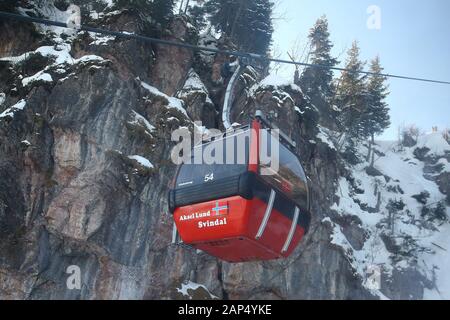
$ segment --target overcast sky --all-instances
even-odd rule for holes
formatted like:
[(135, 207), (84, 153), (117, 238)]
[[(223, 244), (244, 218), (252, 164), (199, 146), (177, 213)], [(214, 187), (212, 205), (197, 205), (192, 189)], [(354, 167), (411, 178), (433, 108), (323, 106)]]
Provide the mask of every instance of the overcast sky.
[[(286, 51), (293, 47), (295, 42), (299, 42), (302, 49), (306, 43), (309, 30), (319, 16), (324, 14), (328, 17), (332, 42), (335, 46), (333, 52), (344, 63), (346, 55), (341, 53), (351, 46), (353, 39), (359, 40), (363, 60), (369, 60), (379, 54), (386, 73), (450, 81), (450, 1), (446, 0), (338, 0), (281, 0), (274, 16), (282, 18), (275, 21), (274, 50), (287, 59)], [(398, 127), (402, 125), (416, 124), (425, 131), (431, 131), (431, 126), (437, 126), (442, 129), (450, 126), (450, 85), (432, 84), (402, 80), (390, 79), (389, 84), (391, 93), (388, 99), (391, 110), (392, 125), (381, 138), (391, 140), (397, 138)], [(381, 29), (368, 29), (367, 22), (370, 16), (367, 11), (371, 5), (377, 5), (381, 14)], [(284, 76), (291, 76), (293, 72), (292, 68), (284, 67), (278, 72)]]

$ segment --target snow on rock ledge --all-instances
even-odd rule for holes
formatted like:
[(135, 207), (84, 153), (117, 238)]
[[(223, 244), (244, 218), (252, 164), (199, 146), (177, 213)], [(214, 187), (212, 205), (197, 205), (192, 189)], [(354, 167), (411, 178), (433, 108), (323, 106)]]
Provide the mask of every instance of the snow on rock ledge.
[(154, 165), (147, 159), (141, 156), (137, 155), (127, 157), (131, 160), (133, 160), (137, 162), (142, 166), (148, 169), (153, 169), (154, 167)]
[(188, 72), (188, 77), (183, 87), (177, 95), (178, 97), (179, 98), (183, 100), (187, 99), (190, 95), (195, 94), (201, 94), (205, 95), (205, 102), (210, 104), (214, 104), (213, 103), (209, 96), (209, 92), (205, 85), (202, 81), (197, 73), (192, 69)]
[(46, 73), (42, 71), (39, 71), (39, 72), (32, 76), (22, 79), (22, 84), (24, 87), (35, 82), (52, 82), (53, 80), (50, 74)]
[(183, 102), (179, 99), (173, 97), (169, 97), (169, 96), (160, 91), (156, 88), (142, 81), (141, 82), (142, 87), (151, 93), (152, 95), (166, 99), (168, 103), (167, 107), (175, 109), (179, 111), (188, 118), (190, 118), (189, 117), (186, 111), (183, 106)]
[(132, 120), (128, 122), (131, 125), (135, 126), (139, 126), (143, 127), (148, 135), (151, 135), (155, 128), (147, 119), (138, 113), (136, 111), (132, 110)]
[(260, 82), (254, 85), (250, 90), (251, 93), (255, 93), (258, 90), (266, 89), (271, 87), (276, 89), (279, 88), (285, 87), (289, 87), (294, 91), (302, 92), (301, 88), (295, 84), (293, 82), (282, 77), (274, 74), (271, 74), (268, 76)]
[(330, 149), (335, 150), (337, 150), (331, 138), (331, 134), (330, 134), (329, 130), (319, 125), (318, 127), (319, 131), (317, 135), (317, 138), (327, 145)]
[(16, 112), (24, 109), (26, 105), (26, 101), (23, 99), (17, 103), (4, 111), (0, 114), (0, 119), (3, 118), (8, 117), (13, 118)]

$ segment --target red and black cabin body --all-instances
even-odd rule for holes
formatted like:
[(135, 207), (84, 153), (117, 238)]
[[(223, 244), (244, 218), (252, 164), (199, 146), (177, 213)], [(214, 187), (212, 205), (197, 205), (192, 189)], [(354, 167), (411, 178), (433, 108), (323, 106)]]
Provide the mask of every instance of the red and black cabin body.
[[(279, 168), (270, 175), (261, 175), (264, 165), (261, 160), (262, 143), (266, 143), (270, 155), (272, 130), (262, 117), (256, 117), (250, 125), (231, 132), (197, 147), (197, 151), (207, 151), (207, 147), (213, 150), (214, 144), (234, 145), (234, 152), (224, 148), (228, 154), (223, 153), (224, 160), (232, 158), (236, 161), (225, 161), (221, 164), (182, 164), (178, 169), (174, 187), (169, 193), (169, 208), (173, 214), (176, 227), (183, 244), (189, 245), (228, 262), (239, 262), (269, 260), (288, 257), (294, 250), (308, 230), (310, 224), (309, 193), (306, 175), (297, 157), (290, 149), (290, 145), (281, 137), (279, 145)], [(237, 154), (245, 154), (245, 159), (237, 159)]]

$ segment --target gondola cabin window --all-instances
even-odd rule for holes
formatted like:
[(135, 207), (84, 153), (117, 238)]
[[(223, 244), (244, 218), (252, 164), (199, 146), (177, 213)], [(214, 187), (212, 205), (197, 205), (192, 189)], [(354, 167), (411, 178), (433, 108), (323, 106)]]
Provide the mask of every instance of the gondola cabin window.
[[(307, 208), (308, 204), (308, 194), (306, 177), (299, 160), (285, 145), (274, 138), (268, 130), (262, 128), (261, 133), (261, 141), (266, 143), (268, 152), (272, 158), (271, 161), (277, 161), (273, 157), (277, 156), (277, 152), (273, 152), (275, 149), (274, 143), (278, 143), (279, 146), (278, 159), (279, 163), (278, 170), (272, 170), (273, 164), (269, 163), (260, 162), (260, 168), (272, 173), (271, 175), (262, 175), (262, 178), (275, 187), (281, 192), (285, 194), (295, 202), (301, 208)], [(260, 153), (265, 152), (264, 148), (260, 148)], [(260, 154), (260, 158), (263, 158), (264, 154)]]
[(189, 187), (237, 176), (247, 171), (249, 159), (250, 139), (250, 130), (247, 129), (242, 131), (225, 136), (208, 143), (197, 146), (192, 150), (190, 163), (181, 166), (176, 183), (177, 188)]

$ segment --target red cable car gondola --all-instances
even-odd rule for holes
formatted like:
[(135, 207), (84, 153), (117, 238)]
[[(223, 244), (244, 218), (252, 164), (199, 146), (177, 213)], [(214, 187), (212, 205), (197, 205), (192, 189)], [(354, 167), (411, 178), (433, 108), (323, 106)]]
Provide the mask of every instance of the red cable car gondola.
[[(290, 255), (308, 230), (310, 222), (309, 201), (309, 193), (306, 176), (299, 160), (290, 149), (296, 145), (281, 132), (279, 140), (275, 140), (270, 123), (258, 112), (250, 125), (227, 133), (220, 137), (196, 147), (198, 151), (213, 150), (217, 147), (224, 147), (223, 158), (227, 164), (182, 164), (178, 169), (173, 188), (169, 193), (169, 207), (174, 217), (174, 240), (179, 234), (183, 244), (188, 245), (228, 262), (238, 262), (276, 259), (286, 257)], [(262, 169), (271, 170), (261, 160), (264, 147), (270, 151), (266, 154), (271, 154), (273, 141), (279, 141), (279, 170), (269, 175), (261, 175)], [(230, 149), (225, 146), (235, 146)]]

